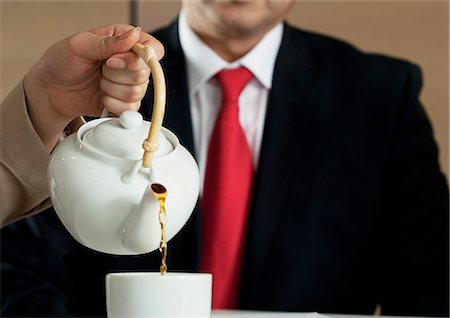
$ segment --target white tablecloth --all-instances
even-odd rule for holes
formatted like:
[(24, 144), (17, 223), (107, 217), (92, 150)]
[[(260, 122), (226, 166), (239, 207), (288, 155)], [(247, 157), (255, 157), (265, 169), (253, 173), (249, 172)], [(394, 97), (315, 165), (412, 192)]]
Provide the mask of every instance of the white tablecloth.
[(214, 310), (212, 313), (211, 318), (242, 318), (261, 317), (266, 318), (270, 317), (277, 318), (285, 318), (283, 317), (290, 318), (330, 318), (330, 316), (323, 315), (316, 313), (293, 313), (273, 312), (251, 311), (242, 311)]

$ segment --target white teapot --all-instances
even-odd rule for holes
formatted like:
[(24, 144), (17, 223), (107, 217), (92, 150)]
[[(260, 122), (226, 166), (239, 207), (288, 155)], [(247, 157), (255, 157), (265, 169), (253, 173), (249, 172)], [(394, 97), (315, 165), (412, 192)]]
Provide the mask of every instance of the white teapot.
[(152, 189), (165, 189), (167, 193), (165, 203), (168, 220), (164, 230), (168, 241), (183, 227), (189, 218), (195, 206), (199, 192), (199, 174), (197, 164), (189, 152), (181, 146), (176, 136), (168, 130), (161, 127), (164, 113), (165, 99), (165, 81), (161, 67), (152, 49), (136, 44), (133, 50), (144, 59), (151, 68), (155, 93), (154, 107), (151, 124), (143, 119), (138, 112), (125, 112), (118, 118), (101, 118), (85, 123), (77, 132), (64, 139), (53, 152), (48, 166), (48, 185), (53, 206), (62, 222), (72, 236), (82, 244), (92, 249), (110, 254), (125, 255), (148, 253), (159, 247), (161, 236), (161, 225), (159, 219), (160, 203)]

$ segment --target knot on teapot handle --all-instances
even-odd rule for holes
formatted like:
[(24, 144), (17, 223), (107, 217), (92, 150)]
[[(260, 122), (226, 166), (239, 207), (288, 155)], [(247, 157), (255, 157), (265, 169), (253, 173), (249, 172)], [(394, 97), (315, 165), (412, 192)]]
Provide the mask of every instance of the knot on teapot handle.
[(164, 73), (154, 50), (149, 46), (145, 46), (137, 42), (132, 48), (132, 51), (142, 58), (149, 67), (151, 71), (154, 90), (153, 110), (151, 120), (151, 124), (147, 138), (143, 144), (144, 151), (143, 160), (143, 167), (147, 168), (150, 167), (155, 152), (158, 148), (158, 136), (161, 129), (165, 110), (166, 98), (166, 90)]
[(159, 147), (159, 143), (157, 142), (149, 142), (147, 138), (143, 143), (142, 146), (145, 151), (151, 152), (155, 152)]

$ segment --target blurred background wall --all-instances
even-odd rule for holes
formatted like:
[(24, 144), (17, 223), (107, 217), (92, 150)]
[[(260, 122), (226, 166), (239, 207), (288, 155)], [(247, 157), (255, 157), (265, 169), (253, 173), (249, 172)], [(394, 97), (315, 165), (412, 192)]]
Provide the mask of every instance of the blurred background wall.
[[(424, 75), (424, 85), (421, 98), (432, 121), (436, 138), (440, 148), (440, 161), (445, 174), (449, 176), (449, 1), (443, 0), (411, 1), (407, 0), (387, 1), (361, 1), (317, 0), (315, 1), (297, 1), (288, 17), (289, 22), (301, 28), (334, 36), (352, 43), (363, 51), (382, 53), (412, 61), (421, 67)], [(0, 0), (0, 99), (3, 100), (10, 90), (19, 82), (26, 72), (51, 44), (74, 33), (97, 26), (112, 23), (129, 23), (134, 22), (149, 31), (169, 23), (176, 15), (180, 7), (179, 1), (162, 1), (144, 0), (138, 1), (112, 0), (90, 1), (59, 1), (19, 0), (12, 1)]]

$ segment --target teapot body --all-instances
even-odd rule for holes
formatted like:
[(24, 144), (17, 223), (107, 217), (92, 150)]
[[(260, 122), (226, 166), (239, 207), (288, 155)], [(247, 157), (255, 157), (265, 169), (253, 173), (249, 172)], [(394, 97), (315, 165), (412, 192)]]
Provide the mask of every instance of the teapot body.
[[(107, 120), (119, 120), (117, 119), (97, 119), (84, 124), (76, 133), (64, 139), (54, 151), (49, 162), (48, 175), (48, 185), (51, 199), (58, 216), (71, 235), (80, 243), (92, 249), (102, 252), (119, 255), (128, 255), (146, 253), (158, 248), (161, 235), (160, 225), (158, 217), (159, 204), (156, 199), (148, 201), (144, 215), (137, 215), (143, 197), (150, 195), (146, 190), (151, 183), (160, 183), (168, 190), (165, 204), (167, 213), (166, 238), (170, 239), (181, 229), (188, 220), (197, 202), (199, 191), (199, 174), (197, 165), (191, 154), (179, 144), (177, 137), (167, 129), (162, 128), (160, 133), (173, 145), (173, 151), (153, 159), (151, 168), (142, 168), (140, 160), (128, 159), (105, 154), (83, 140), (85, 134), (99, 124)], [(124, 224), (129, 223), (130, 216), (137, 218), (135, 222), (140, 224), (140, 238), (143, 247), (139, 250), (130, 250), (123, 244), (123, 238), (130, 229), (125, 229)]]

